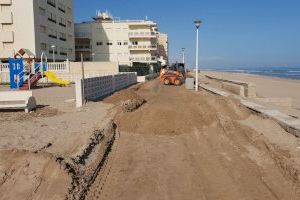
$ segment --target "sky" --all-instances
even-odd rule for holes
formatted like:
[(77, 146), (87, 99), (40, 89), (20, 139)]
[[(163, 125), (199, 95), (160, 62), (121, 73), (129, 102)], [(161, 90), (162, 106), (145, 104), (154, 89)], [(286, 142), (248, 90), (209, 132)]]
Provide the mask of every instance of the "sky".
[(199, 30), (200, 46), (200, 67), (205, 68), (249, 68), (253, 67), (300, 66), (300, 0), (153, 0), (149, 1), (139, 0), (74, 0), (75, 6), (75, 21), (80, 22), (90, 20), (95, 14), (97, 9), (103, 11), (108, 10), (114, 17), (118, 17), (122, 19), (143, 19), (147, 18), (158, 23), (160, 32), (168, 33), (169, 37), (170, 51), (170, 58), (171, 62), (182, 61), (181, 49), (186, 47), (186, 63), (191, 68), (195, 66), (196, 46), (196, 29), (193, 23), (195, 19), (199, 19), (203, 22)]

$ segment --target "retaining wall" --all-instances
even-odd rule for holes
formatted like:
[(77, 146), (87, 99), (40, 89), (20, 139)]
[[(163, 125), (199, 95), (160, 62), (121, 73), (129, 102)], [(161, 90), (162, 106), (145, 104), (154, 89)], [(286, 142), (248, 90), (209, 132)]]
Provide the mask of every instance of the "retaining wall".
[(222, 84), (222, 88), (231, 92), (234, 94), (241, 95), (239, 96), (245, 97), (245, 88), (244, 86), (230, 83), (225, 82), (223, 83)]
[(95, 101), (100, 99), (117, 91), (125, 88), (136, 83), (137, 83), (137, 77), (136, 73), (123, 73), (121, 74), (117, 74), (113, 75), (96, 77), (92, 78), (80, 79), (76, 81), (76, 107), (82, 107), (86, 100), (87, 101)]

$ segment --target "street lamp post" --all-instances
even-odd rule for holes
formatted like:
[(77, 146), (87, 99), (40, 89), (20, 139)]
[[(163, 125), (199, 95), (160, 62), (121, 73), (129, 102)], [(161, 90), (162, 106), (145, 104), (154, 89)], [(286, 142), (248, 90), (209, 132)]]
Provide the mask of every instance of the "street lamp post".
[(56, 46), (54, 45), (51, 46), (52, 50), (53, 58), (53, 62), (55, 62), (55, 50)]
[(92, 53), (92, 60), (94, 63), (95, 59), (95, 53)]
[(199, 87), (198, 77), (199, 57), (199, 29), (201, 25), (202, 21), (200, 20), (195, 20), (194, 23), (196, 27), (197, 31), (196, 46), (196, 79), (195, 90), (198, 91)]
[(182, 63), (185, 64), (185, 48), (182, 48)]

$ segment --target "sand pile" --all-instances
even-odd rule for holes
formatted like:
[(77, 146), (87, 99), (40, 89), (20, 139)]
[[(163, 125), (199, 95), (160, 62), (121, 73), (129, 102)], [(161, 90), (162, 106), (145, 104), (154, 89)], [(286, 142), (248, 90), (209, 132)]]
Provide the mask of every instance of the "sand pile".
[(135, 92), (140, 88), (137, 86), (135, 86), (131, 88), (126, 90), (120, 91), (111, 96), (104, 99), (104, 102), (109, 103), (115, 104), (116, 105), (120, 105), (124, 113), (125, 112), (132, 112), (137, 109), (145, 103), (147, 101)]
[(46, 153), (41, 153), (37, 154), (26, 151), (10, 150), (12, 151), (0, 151), (1, 162), (0, 163), (0, 199), (14, 200), (17, 199), (29, 199), (36, 200), (47, 199), (60, 200), (65, 199), (71, 180), (67, 173), (56, 161), (54, 157)]
[[(210, 125), (218, 120), (218, 115), (223, 115), (238, 120), (247, 118), (250, 114), (250, 112), (233, 99), (229, 99), (221, 97), (217, 97), (201, 93), (196, 94), (186, 91), (182, 88), (160, 86), (151, 82), (151, 87), (148, 86), (142, 87), (136, 91), (130, 90), (124, 93), (126, 98), (130, 94), (136, 98), (142, 96), (146, 98), (147, 104), (143, 109), (132, 113), (121, 113), (117, 116), (117, 120), (124, 131), (129, 132), (145, 134), (166, 135), (177, 135), (192, 132), (195, 126), (200, 129)], [(111, 98), (120, 98), (121, 94), (116, 96)], [(132, 101), (127, 101), (130, 106)], [(133, 102), (133, 106), (135, 109), (135, 102)], [(160, 95), (156, 96), (159, 91)], [(131, 107), (129, 109), (130, 112)]]
[(42, 118), (51, 117), (63, 114), (63, 112), (55, 108), (54, 108), (47, 106), (39, 106), (37, 109), (29, 113), (25, 113), (22, 109), (22, 111), (18, 110), (17, 111), (7, 110), (7, 112), (1, 112), (0, 122), (3, 121), (25, 121), (31, 119), (38, 118)]

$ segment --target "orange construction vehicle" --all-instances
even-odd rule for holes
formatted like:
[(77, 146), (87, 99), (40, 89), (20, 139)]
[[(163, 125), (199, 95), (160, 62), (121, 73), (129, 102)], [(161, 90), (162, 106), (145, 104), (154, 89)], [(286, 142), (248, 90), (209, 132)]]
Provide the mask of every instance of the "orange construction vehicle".
[(180, 63), (175, 63), (177, 64), (174, 64), (169, 67), (166, 66), (162, 67), (161, 71), (160, 72), (160, 79), (163, 84), (168, 85), (173, 85), (178, 86), (184, 83), (185, 81), (185, 69), (184, 64)]

